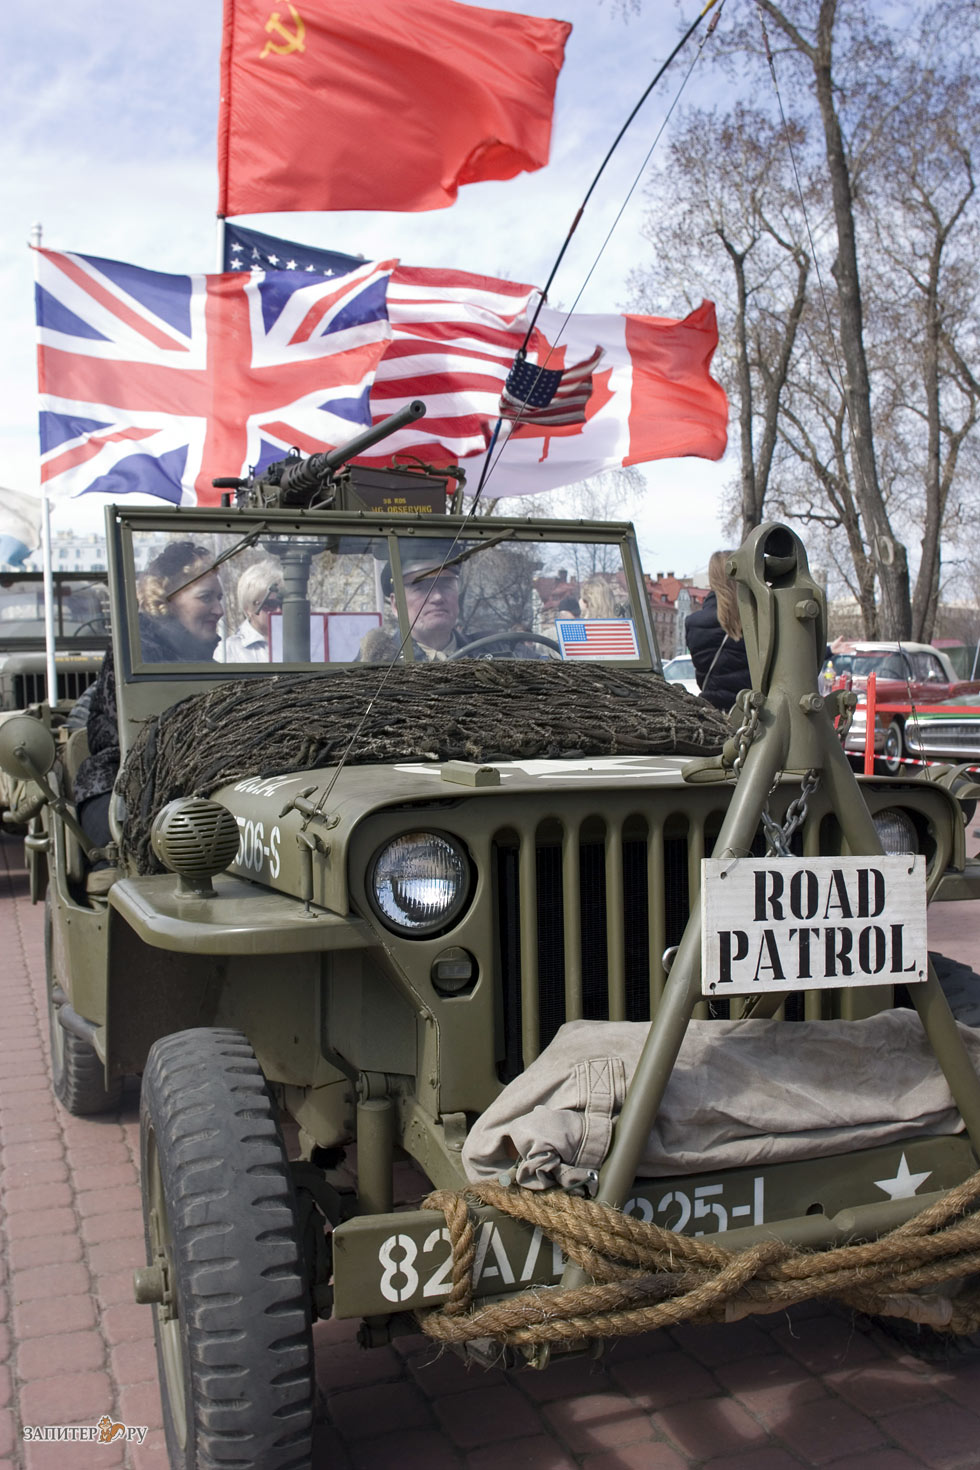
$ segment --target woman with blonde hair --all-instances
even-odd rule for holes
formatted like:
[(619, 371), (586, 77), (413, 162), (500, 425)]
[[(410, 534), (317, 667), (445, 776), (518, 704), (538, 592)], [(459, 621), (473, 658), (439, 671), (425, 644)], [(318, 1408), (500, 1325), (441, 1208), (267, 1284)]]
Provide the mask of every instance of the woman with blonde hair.
[(617, 591), (605, 577), (595, 576), (586, 581), (582, 586), (580, 596), (581, 615), (585, 618), (591, 619), (620, 618), (628, 615), (628, 609), (624, 611), (623, 604), (617, 601), (616, 596)]
[(283, 597), (281, 562), (270, 556), (247, 567), (240, 577), (237, 588), (237, 597), (244, 620), (236, 631), (217, 646), (213, 656), (216, 661), (232, 663), (270, 661), (270, 615), (281, 610)]
[(734, 554), (731, 550), (718, 550), (710, 558), (708, 568), (709, 592), (700, 608), (685, 620), (685, 634), (702, 697), (726, 712), (731, 708), (741, 689), (752, 687), (738, 609), (736, 584), (727, 571), (727, 563)]

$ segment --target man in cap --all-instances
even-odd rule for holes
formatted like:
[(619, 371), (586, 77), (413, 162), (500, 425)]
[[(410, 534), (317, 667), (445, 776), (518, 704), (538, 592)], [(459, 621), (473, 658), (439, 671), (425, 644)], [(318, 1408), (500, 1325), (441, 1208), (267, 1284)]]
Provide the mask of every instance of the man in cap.
[[(459, 565), (442, 565), (448, 559), (451, 563), (459, 548), (450, 551), (452, 544), (449, 539), (420, 541), (401, 545), (401, 562), (413, 657), (417, 661), (442, 661), (466, 646), (467, 642), (457, 627), (459, 616)], [(397, 650), (399, 640), (379, 629), (368, 634), (361, 643), (361, 661), (372, 662), (388, 661)], [(386, 596), (393, 616), (397, 619), (397, 606), (391, 569), (387, 564), (381, 574), (382, 589)]]

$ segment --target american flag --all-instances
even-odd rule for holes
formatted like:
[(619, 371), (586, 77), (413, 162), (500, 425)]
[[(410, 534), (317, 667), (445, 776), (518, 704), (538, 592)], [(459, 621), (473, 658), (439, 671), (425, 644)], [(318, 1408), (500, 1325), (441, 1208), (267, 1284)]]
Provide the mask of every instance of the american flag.
[(408, 450), (436, 464), (447, 464), (485, 451), (499, 413), (499, 398), (527, 329), (529, 307), (537, 292), (532, 286), (455, 270), (398, 266), (392, 272), (388, 288), (388, 313), (393, 337), (378, 368), (370, 400), (377, 419), (392, 413), (418, 397), (427, 403), (427, 416), (366, 452), (368, 458), (388, 459), (393, 453)]
[(289, 270), (332, 277), (346, 274), (358, 268), (364, 260), (364, 256), (356, 256), (299, 244), (243, 227), (231, 221), (225, 221), (223, 225), (223, 267), (224, 271), (261, 270)]
[(561, 426), (585, 422), (587, 405), (593, 390), (593, 375), (602, 359), (602, 350), (598, 345), (588, 358), (561, 371), (550, 369), (522, 360), (515, 364), (507, 378), (500, 403), (500, 415), (522, 424), (535, 424), (543, 426)]
[(558, 619), (555, 626), (563, 658), (597, 659), (602, 658), (638, 658), (639, 653), (634, 622), (630, 619), (598, 619), (578, 620)]
[(288, 272), (244, 272), (240, 275), (167, 275), (108, 260), (38, 250), (36, 298), (42, 482), (50, 495), (67, 496), (93, 492), (116, 496), (138, 491), (178, 503), (217, 503), (212, 477), (238, 475), (282, 457), (294, 445), (307, 453), (344, 443), (373, 422), (369, 396), (374, 374), (391, 334), (385, 303), (387, 277), (394, 262), (366, 262), (339, 279)]

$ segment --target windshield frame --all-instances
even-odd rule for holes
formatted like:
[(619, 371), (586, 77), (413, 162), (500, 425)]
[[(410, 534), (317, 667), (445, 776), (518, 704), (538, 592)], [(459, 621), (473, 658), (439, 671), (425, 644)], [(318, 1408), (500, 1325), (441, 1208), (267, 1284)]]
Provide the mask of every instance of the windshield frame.
[(639, 655), (628, 667), (663, 672), (644, 584), (634, 530), (629, 523), (432, 515), (410, 520), (389, 514), (326, 511), (165, 508), (107, 506), (106, 532), (121, 743), (125, 753), (139, 724), (191, 694), (203, 693), (232, 679), (268, 678), (272, 675), (327, 677), (351, 664), (317, 665), (286, 663), (221, 664), (212, 661), (165, 664), (145, 662), (140, 646), (134, 542), (153, 532), (189, 539), (219, 534), (245, 539), (258, 527), (272, 536), (285, 534), (386, 539), (401, 638), (407, 645), (410, 633), (400, 552), (417, 539), (445, 540), (447, 561), (465, 552), (473, 557), (472, 543), (501, 544), (596, 543), (618, 547), (629, 594)]

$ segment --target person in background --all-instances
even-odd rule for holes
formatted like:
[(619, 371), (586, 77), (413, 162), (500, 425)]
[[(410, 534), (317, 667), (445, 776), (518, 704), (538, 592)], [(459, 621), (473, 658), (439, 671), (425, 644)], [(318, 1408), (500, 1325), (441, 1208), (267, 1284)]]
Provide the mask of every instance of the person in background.
[[(139, 631), (141, 655), (143, 662), (211, 661), (218, 638), (217, 628), (223, 612), (223, 593), (210, 550), (187, 541), (172, 542), (150, 562), (138, 581)], [(75, 782), (74, 797), (81, 826), (92, 842), (101, 849), (110, 842), (109, 801), (121, 759), (113, 655), (110, 647), (94, 685), (87, 723), (89, 754), (79, 768)], [(115, 873), (104, 860), (94, 863), (88, 892), (106, 892)]]
[(247, 567), (238, 581), (237, 596), (244, 618), (237, 630), (215, 648), (213, 657), (216, 661), (234, 663), (270, 661), (270, 613), (282, 610), (282, 566), (276, 558), (266, 558)]
[(701, 608), (688, 616), (685, 622), (686, 641), (693, 660), (695, 675), (702, 697), (726, 713), (732, 706), (739, 691), (752, 686), (738, 609), (736, 584), (726, 571), (726, 565), (733, 552), (729, 550), (720, 550), (713, 553), (709, 561), (708, 576), (710, 590)]
[(616, 602), (613, 589), (608, 581), (600, 577), (593, 577), (583, 584), (580, 595), (581, 617), (588, 619), (621, 618), (624, 614)]
[(572, 596), (567, 596), (560, 601), (556, 613), (556, 619), (579, 620), (582, 615), (581, 607), (577, 599)]

